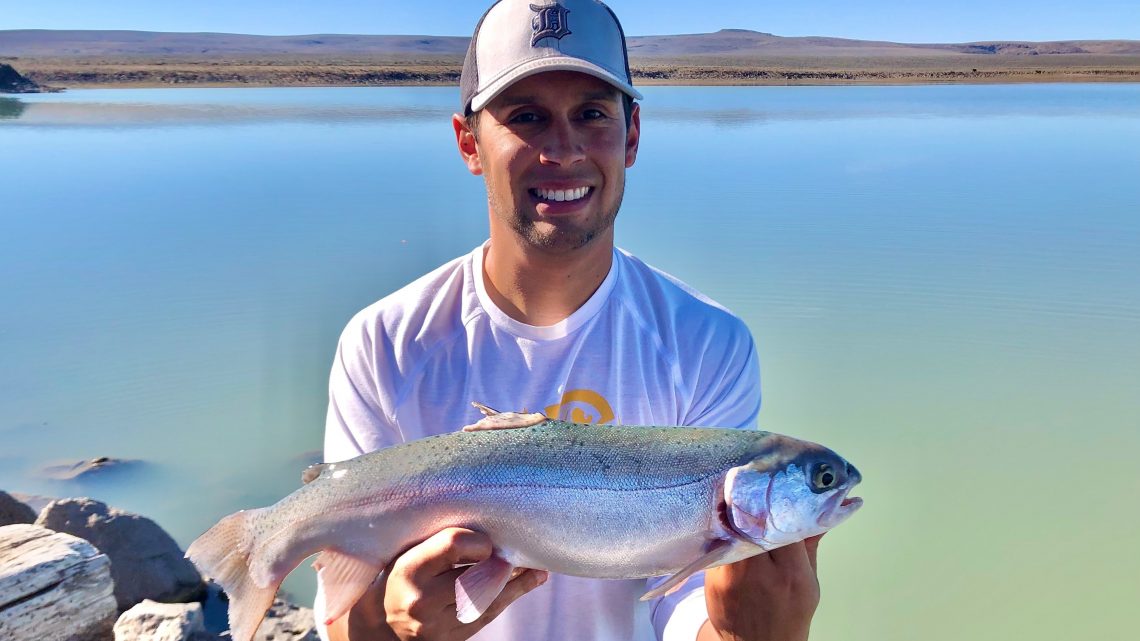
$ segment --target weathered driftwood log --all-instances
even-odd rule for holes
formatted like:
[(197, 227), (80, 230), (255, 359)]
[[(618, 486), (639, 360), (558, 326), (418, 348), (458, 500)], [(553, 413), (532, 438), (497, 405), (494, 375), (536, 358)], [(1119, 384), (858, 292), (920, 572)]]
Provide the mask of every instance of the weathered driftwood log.
[(109, 638), (117, 613), (109, 559), (88, 542), (70, 535), (55, 532), (38, 526), (18, 524), (0, 527), (0, 639), (16, 641), (50, 640), (71, 641), (102, 641)]

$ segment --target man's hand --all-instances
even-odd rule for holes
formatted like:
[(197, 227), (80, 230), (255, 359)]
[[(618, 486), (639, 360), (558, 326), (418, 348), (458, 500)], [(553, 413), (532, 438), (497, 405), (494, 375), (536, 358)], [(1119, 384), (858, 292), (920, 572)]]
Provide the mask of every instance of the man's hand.
[(455, 569), (456, 565), (474, 563), (490, 557), (493, 545), (486, 535), (466, 529), (451, 528), (442, 531), (407, 551), (392, 563), (381, 581), (368, 592), (346, 617), (330, 626), (330, 639), (358, 641), (462, 641), (472, 636), (521, 596), (545, 582), (548, 573), (536, 570), (524, 570), (509, 581), (496, 599), (480, 618), (469, 624), (460, 623), (456, 617), (455, 580), (466, 568)]
[(705, 596), (709, 619), (698, 635), (699, 641), (807, 641), (811, 620), (821, 598), (816, 569), (817, 549), (821, 535), (812, 538), (734, 563), (707, 570), (705, 576)]

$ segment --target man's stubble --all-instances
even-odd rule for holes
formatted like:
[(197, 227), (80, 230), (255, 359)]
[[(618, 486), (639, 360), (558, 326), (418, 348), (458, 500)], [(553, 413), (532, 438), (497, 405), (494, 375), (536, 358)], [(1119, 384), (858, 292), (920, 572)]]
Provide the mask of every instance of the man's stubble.
[(540, 223), (514, 207), (514, 198), (504, 199), (497, 193), (489, 176), (485, 176), (489, 204), (493, 216), (499, 217), (528, 245), (551, 252), (565, 252), (577, 250), (587, 246), (597, 238), (603, 235), (613, 227), (624, 196), (624, 178), (618, 188), (612, 207), (603, 207), (600, 216), (590, 221), (584, 226), (574, 224), (560, 225), (549, 223)]

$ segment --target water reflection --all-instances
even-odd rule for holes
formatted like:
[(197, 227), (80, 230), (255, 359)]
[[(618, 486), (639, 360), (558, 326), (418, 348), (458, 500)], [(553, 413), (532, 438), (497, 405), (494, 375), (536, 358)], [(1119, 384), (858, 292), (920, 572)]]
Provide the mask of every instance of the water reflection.
[[(1121, 93), (1135, 94), (1135, 87), (1084, 85), (997, 86), (797, 87), (644, 87), (643, 112), (655, 122), (674, 124), (707, 124), (718, 128), (737, 129), (781, 123), (886, 119), (965, 119), (1045, 117), (1049, 118), (1096, 117), (1140, 118), (1140, 101), (1121, 100)], [(445, 122), (455, 110), (456, 87), (424, 88), (309, 88), (149, 90), (145, 89), (85, 90), (15, 99), (0, 97), (0, 118), (19, 125), (136, 128), (300, 123), (355, 124)]]
[(19, 119), (26, 109), (27, 105), (21, 101), (14, 98), (0, 97), (0, 119)]
[[(194, 125), (222, 126), (226, 125), (304, 123), (338, 124), (429, 121), (446, 122), (453, 110), (436, 107), (369, 105), (320, 106), (272, 105), (183, 104), (73, 102), (40, 102), (27, 104), (11, 99), (0, 99), (0, 118), (18, 119), (18, 124), (33, 126), (130, 127), (164, 127)], [(6, 110), (6, 102), (15, 103)]]

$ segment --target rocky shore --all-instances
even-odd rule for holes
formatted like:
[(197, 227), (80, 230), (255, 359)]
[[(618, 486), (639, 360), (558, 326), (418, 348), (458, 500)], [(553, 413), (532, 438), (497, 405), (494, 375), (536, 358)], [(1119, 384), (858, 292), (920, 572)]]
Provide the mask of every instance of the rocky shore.
[[(0, 638), (9, 641), (56, 639), (74, 641), (218, 641), (228, 638), (225, 595), (211, 583), (206, 583), (172, 538), (153, 521), (88, 498), (48, 499), (0, 491)], [(312, 610), (277, 600), (257, 632), (255, 641), (317, 641)]]
[(0, 63), (0, 93), (12, 93), (16, 94), (37, 93), (55, 90), (41, 86), (17, 72), (10, 64)]

